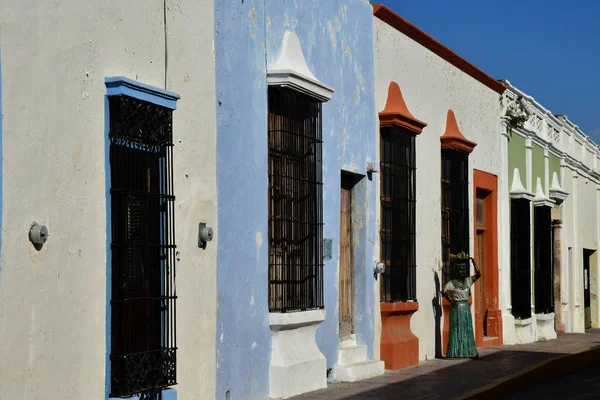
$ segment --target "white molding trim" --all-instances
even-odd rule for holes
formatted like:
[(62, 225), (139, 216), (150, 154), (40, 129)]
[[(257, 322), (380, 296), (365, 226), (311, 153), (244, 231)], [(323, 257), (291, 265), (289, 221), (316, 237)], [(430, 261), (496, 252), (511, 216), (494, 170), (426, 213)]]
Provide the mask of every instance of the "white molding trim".
[(327, 387), (327, 366), (326, 359), (318, 347), (316, 341), (316, 332), (318, 327), (325, 319), (325, 309), (317, 310), (283, 313), (269, 313), (269, 321), (271, 333), (271, 354), (269, 368), (269, 394), (271, 398), (287, 398)]
[(546, 121), (555, 128), (560, 130), (562, 125), (557, 116), (553, 115), (551, 111), (548, 110), (544, 107), (531, 96), (523, 92), (510, 83), (508, 80), (501, 80), (509, 90), (507, 91), (508, 97), (513, 99), (517, 99), (521, 97), (526, 101), (527, 110), (544, 120), (548, 120)]
[(535, 314), (536, 324), (536, 328), (537, 340), (547, 340), (556, 339), (557, 335), (555, 330), (554, 325), (555, 314), (553, 312), (546, 314)]
[(561, 203), (568, 198), (569, 193), (562, 188), (559, 182), (558, 173), (554, 171), (552, 178), (552, 184), (549, 191), (550, 197), (553, 200), (557, 203)]
[(324, 322), (326, 313), (324, 309), (317, 310), (313, 310), (295, 312), (279, 313), (273, 312), (269, 313), (269, 323), (272, 330), (278, 331), (282, 329), (288, 329)]
[(513, 180), (510, 191), (510, 199), (520, 199), (533, 200), (534, 194), (526, 190), (521, 181), (520, 177), (520, 173), (518, 168), (514, 168), (513, 173)]
[(326, 102), (330, 100), (334, 92), (333, 88), (323, 83), (316, 78), (310, 70), (306, 62), (298, 37), (294, 32), (286, 31), (283, 38), (281, 52), (278, 59), (275, 64), (267, 69), (267, 81), (269, 86), (277, 86), (286, 87), (309, 96), (321, 102)]
[(536, 320), (539, 321), (548, 321), (553, 320), (555, 315), (554, 312), (550, 312), (552, 313), (545, 313), (535, 314)]
[[(532, 114), (542, 119), (543, 123), (541, 127), (533, 126), (529, 123), (527, 128), (513, 128), (512, 131), (529, 140), (529, 147), (534, 143), (548, 149), (550, 153), (565, 159), (565, 166), (571, 170), (580, 172), (582, 176), (600, 185), (600, 173), (596, 167), (600, 161), (600, 145), (596, 144), (591, 137), (587, 135), (565, 115), (555, 115), (549, 110), (544, 107), (532, 97), (523, 92), (514, 86), (507, 80), (502, 80), (503, 84), (507, 87), (503, 97), (512, 100), (520, 100), (523, 106)], [(548, 125), (557, 130), (562, 137), (558, 142), (554, 143), (548, 136)], [(593, 160), (584, 164), (581, 160), (585, 156), (590, 157), (587, 153), (591, 153)], [(581, 155), (578, 149), (571, 149), (572, 145), (581, 146)], [(505, 118), (501, 116), (503, 124)]]
[(548, 198), (544, 192), (541, 178), (539, 176), (537, 179), (537, 185), (536, 192), (535, 196), (533, 200), (533, 205), (536, 207), (545, 206), (550, 207), (554, 207), (555, 203), (552, 199)]
[[(523, 92), (510, 83), (508, 80), (502, 80), (503, 84), (509, 89), (505, 92), (509, 98), (514, 99), (523, 98), (527, 104), (527, 109), (534, 114), (548, 123), (552, 126), (560, 131), (561, 129), (570, 131), (580, 138), (582, 140), (588, 137), (579, 129), (580, 128), (569, 120), (566, 115), (556, 115), (544, 107), (531, 96)], [(598, 148), (597, 144), (595, 147)]]
[(530, 318), (524, 319), (515, 319), (514, 324), (517, 326), (528, 326), (532, 324), (533, 320), (533, 319), (531, 316)]

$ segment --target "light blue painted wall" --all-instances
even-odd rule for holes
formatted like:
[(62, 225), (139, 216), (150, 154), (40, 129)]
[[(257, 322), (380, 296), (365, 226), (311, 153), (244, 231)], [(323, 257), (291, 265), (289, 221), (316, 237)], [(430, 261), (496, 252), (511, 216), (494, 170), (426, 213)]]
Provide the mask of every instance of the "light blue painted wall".
[(230, 391), (231, 399), (254, 399), (268, 397), (268, 371), (271, 341), (268, 318), (267, 247), (268, 212), (267, 207), (267, 119), (264, 0), (247, 0), (241, 1), (215, 0), (215, 39), (217, 134), (217, 190), (218, 208), (217, 299), (217, 374), (216, 399), (225, 400), (226, 391)]
[[(317, 343), (327, 359), (328, 367), (333, 367), (337, 360), (338, 336), (338, 267), (339, 251), (340, 183), (342, 169), (364, 173), (367, 160), (375, 160), (375, 138), (376, 115), (374, 95), (373, 48), (373, 19), (371, 6), (361, 0), (347, 0), (327, 1), (267, 0), (267, 59), (269, 64), (274, 63), (279, 55), (282, 37), (286, 30), (294, 30), (299, 37), (308, 66), (318, 79), (335, 89), (332, 99), (323, 105), (323, 142), (324, 218), (324, 237), (333, 239), (333, 260), (325, 262), (324, 277), (326, 318), (317, 331)], [(373, 249), (376, 238), (375, 222), (376, 198), (376, 173), (371, 181), (362, 181), (361, 185), (366, 185), (363, 196), (355, 196), (355, 203), (361, 209), (364, 240), (360, 240), (360, 231), (355, 233), (355, 260), (357, 264), (356, 275), (355, 299), (356, 333), (358, 342), (369, 345), (368, 355), (372, 358), (373, 350), (374, 302)], [(355, 223), (359, 221), (355, 212), (353, 216)], [(359, 186), (355, 193), (362, 193)]]
[[(366, 160), (375, 160), (376, 116), (373, 82), (373, 20), (371, 6), (362, 0), (248, 0), (233, 3), (225, 0), (215, 0), (217, 110), (217, 178), (219, 217), (217, 272), (217, 399), (224, 399), (227, 390), (233, 399), (265, 398), (268, 394), (268, 367), (270, 355), (270, 336), (267, 301), (267, 97), (265, 47), (269, 64), (274, 63), (279, 54), (282, 38), (286, 30), (294, 30), (299, 37), (307, 63), (317, 78), (336, 89), (333, 98), (323, 106), (324, 237), (333, 239), (333, 258), (324, 265), (326, 319), (317, 331), (317, 344), (327, 358), (328, 367), (333, 367), (337, 360), (338, 332), (338, 282), (340, 181), (342, 169), (365, 174)], [(353, 216), (357, 229), (354, 235), (356, 271), (356, 332), (358, 342), (368, 345), (368, 354), (372, 358), (374, 333), (374, 306), (373, 249), (376, 238), (375, 221), (377, 173), (372, 180), (365, 178), (355, 188), (355, 208)]]

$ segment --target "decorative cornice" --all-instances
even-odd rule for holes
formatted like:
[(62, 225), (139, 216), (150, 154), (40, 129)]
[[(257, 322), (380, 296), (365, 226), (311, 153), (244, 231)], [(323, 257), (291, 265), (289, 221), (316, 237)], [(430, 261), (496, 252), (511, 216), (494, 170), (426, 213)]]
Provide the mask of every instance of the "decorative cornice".
[(385, 6), (380, 4), (373, 4), (373, 12), (375, 16), (440, 57), (499, 94), (501, 94), (507, 89), (504, 85), (495, 79), (485, 73), (426, 33)]
[[(540, 129), (534, 125), (527, 128), (515, 128), (511, 131), (524, 137), (549, 150), (553, 154), (564, 159), (561, 165), (575, 171), (576, 170), (581, 172), (582, 176), (589, 176), (592, 181), (600, 181), (600, 177), (595, 174), (593, 166), (597, 161), (587, 162), (588, 166), (581, 161), (586, 152), (590, 152), (595, 159), (600, 158), (600, 147), (594, 142), (592, 138), (584, 134), (579, 127), (569, 120), (566, 115), (555, 115), (545, 108), (532, 97), (524, 93), (505, 80), (503, 81), (507, 88), (504, 97), (513, 100), (520, 99), (524, 106), (535, 115), (542, 119), (544, 123)], [(551, 140), (547, 133), (548, 128), (546, 124), (557, 130), (563, 137), (561, 141), (555, 142)], [(577, 149), (571, 151), (570, 141), (574, 141), (577, 145), (582, 147), (582, 152)]]
[(447, 116), (446, 129), (444, 133), (440, 138), (442, 148), (455, 150), (466, 153), (471, 153), (477, 144), (465, 138), (459, 129), (454, 113), (451, 109), (448, 109)]
[(526, 190), (522, 183), (520, 178), (520, 174), (518, 168), (513, 169), (513, 179), (510, 191), (510, 199), (520, 199), (533, 200), (534, 194)]
[(564, 165), (560, 165), (568, 168), (572, 171), (579, 176), (592, 180), (595, 184), (600, 184), (600, 177), (597, 176), (595, 171), (591, 168), (585, 165), (581, 162), (577, 160), (573, 157), (567, 154), (564, 154)]
[(515, 100), (521, 98), (525, 101), (525, 108), (531, 113), (536, 115), (541, 118), (546, 120), (555, 128), (559, 129), (562, 125), (558, 117), (544, 107), (531, 96), (523, 92), (510, 83), (510, 81), (506, 80), (501, 80), (501, 81), (507, 89), (505, 95), (510, 98)]
[(567, 191), (563, 190), (559, 183), (558, 173), (554, 172), (553, 174), (551, 187), (549, 190), (550, 194), (550, 198), (559, 204), (566, 200), (569, 194)]
[(132, 79), (121, 76), (114, 77), (105, 77), (105, 85), (107, 89), (107, 96), (112, 96), (123, 95), (135, 98), (139, 100), (146, 101), (152, 103), (174, 110), (176, 109), (176, 104), (180, 97), (179, 95), (170, 91), (138, 82)]
[(317, 79), (310, 70), (304, 57), (300, 42), (296, 34), (290, 31), (286, 31), (283, 38), (281, 52), (278, 59), (273, 66), (268, 68), (267, 73), (267, 81), (269, 86), (275, 86), (286, 87), (309, 96), (321, 102), (326, 102), (330, 100), (333, 94), (334, 89), (326, 85)]
[(504, 80), (504, 84), (508, 87), (507, 93), (513, 92), (522, 97), (533, 106), (530, 108), (535, 111), (536, 114), (561, 132), (573, 137), (577, 142), (579, 144), (586, 147), (595, 154), (600, 155), (600, 147), (576, 125), (563, 114), (555, 115), (550, 111), (545, 108), (532, 97), (527, 95), (514, 86), (508, 81)]
[(563, 115), (557, 115), (557, 119), (558, 118), (563, 121), (563, 125), (570, 130), (576, 134), (575, 137), (579, 137), (581, 141), (586, 140), (587, 136), (579, 127), (579, 126), (570, 121), (566, 115), (562, 114)]
[(546, 196), (543, 189), (542, 185), (541, 178), (537, 177), (537, 187), (535, 196), (533, 199), (533, 205), (537, 207), (543, 206), (552, 207), (553, 207), (555, 203), (553, 200)]
[(384, 110), (379, 113), (380, 127), (393, 127), (404, 128), (419, 135), (427, 124), (415, 118), (408, 109), (404, 100), (399, 86), (396, 82), (392, 81), (389, 85), (387, 101)]

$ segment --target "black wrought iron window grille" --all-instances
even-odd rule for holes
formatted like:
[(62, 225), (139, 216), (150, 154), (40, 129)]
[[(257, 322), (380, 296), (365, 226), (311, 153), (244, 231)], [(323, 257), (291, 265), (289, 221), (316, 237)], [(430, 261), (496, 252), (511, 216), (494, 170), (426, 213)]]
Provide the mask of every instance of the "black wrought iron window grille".
[(534, 208), (534, 286), (535, 310), (536, 314), (545, 314), (554, 312), (553, 279), (552, 240), (553, 242), (551, 211), (551, 207), (547, 206), (538, 206)]
[(511, 293), (512, 313), (515, 318), (520, 319), (527, 319), (531, 317), (531, 242), (530, 201), (526, 199), (512, 199), (510, 203), (511, 209), (510, 219), (511, 269)]
[(416, 284), (416, 173), (415, 134), (394, 128), (382, 128), (380, 134), (381, 202), (381, 227), (380, 232), (382, 260), (386, 266), (381, 285), (381, 302), (417, 301)]
[(441, 217), (442, 227), (441, 238), (442, 260), (442, 280), (443, 286), (454, 278), (449, 255), (462, 252), (469, 253), (470, 249), (469, 220), (469, 177), (468, 154), (450, 149), (441, 149)]
[(111, 295), (111, 378), (110, 397), (127, 397), (138, 394), (145, 399), (156, 399), (162, 389), (176, 384), (176, 321), (175, 258), (173, 173), (172, 110), (127, 96), (109, 96), (110, 138), (110, 174), (112, 286)]
[(322, 139), (321, 104), (307, 96), (286, 88), (270, 87), (268, 93), (268, 122), (269, 236), (269, 312), (289, 312), (324, 308), (323, 287), (323, 236)]

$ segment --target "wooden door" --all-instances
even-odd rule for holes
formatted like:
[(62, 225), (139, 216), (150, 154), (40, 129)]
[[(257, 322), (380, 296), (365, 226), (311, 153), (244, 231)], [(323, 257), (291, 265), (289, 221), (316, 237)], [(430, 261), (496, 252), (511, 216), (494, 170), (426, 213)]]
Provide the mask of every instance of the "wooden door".
[(354, 313), (354, 269), (352, 239), (352, 189), (342, 180), (341, 194), (340, 219), (340, 250), (339, 273), (339, 322), (340, 338), (351, 335), (354, 331), (353, 321)]

